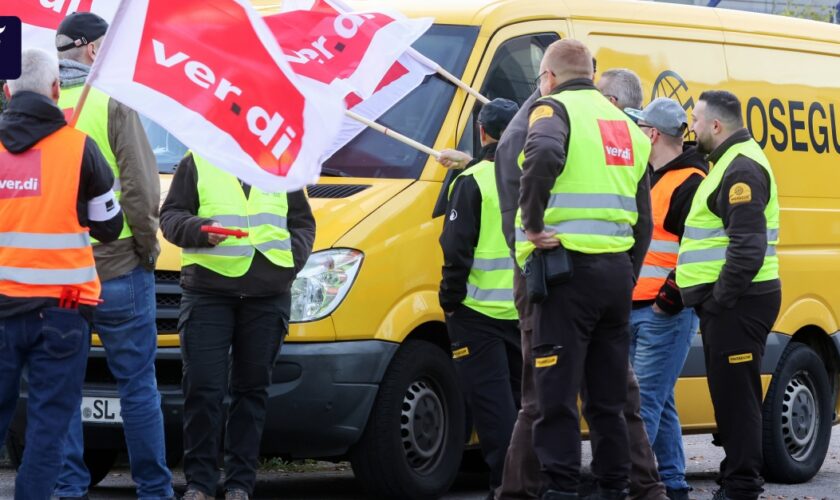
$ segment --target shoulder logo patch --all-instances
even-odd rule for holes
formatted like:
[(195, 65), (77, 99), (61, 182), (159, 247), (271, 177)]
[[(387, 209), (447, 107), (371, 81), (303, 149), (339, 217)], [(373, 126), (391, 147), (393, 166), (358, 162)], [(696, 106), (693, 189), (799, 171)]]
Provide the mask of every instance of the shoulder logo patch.
[(735, 184), (730, 188), (728, 197), (729, 199), (729, 203), (732, 204), (746, 203), (751, 201), (752, 197), (751, 193), (751, 189), (749, 185), (742, 182), (740, 182)]
[(533, 125), (537, 121), (541, 119), (550, 117), (554, 115), (553, 109), (548, 105), (541, 105), (533, 110), (530, 115), (529, 120), (529, 127)]
[(457, 211), (454, 209), (452, 209), (450, 213), (449, 219), (450, 221), (454, 221), (457, 219), (458, 215)]

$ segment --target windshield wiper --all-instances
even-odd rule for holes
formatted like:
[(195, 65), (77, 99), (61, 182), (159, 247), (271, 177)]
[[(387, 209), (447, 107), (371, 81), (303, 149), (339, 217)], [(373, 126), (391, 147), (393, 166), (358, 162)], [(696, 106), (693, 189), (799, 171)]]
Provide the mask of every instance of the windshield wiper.
[(327, 167), (321, 167), (321, 176), (332, 177), (350, 177), (350, 175), (340, 170)]

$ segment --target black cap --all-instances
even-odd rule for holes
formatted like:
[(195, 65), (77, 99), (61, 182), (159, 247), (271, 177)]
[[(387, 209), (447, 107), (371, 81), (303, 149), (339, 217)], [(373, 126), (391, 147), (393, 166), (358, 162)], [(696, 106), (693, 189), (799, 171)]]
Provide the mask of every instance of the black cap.
[(496, 98), (483, 106), (478, 115), (478, 121), (492, 138), (499, 139), (504, 131), (519, 109), (519, 107), (514, 101), (503, 98)]
[(105, 34), (108, 28), (108, 24), (104, 19), (97, 15), (89, 12), (74, 12), (65, 18), (58, 27), (57, 34), (67, 36), (74, 41), (62, 46), (58, 46), (57, 50), (61, 52), (88, 44), (97, 40)]

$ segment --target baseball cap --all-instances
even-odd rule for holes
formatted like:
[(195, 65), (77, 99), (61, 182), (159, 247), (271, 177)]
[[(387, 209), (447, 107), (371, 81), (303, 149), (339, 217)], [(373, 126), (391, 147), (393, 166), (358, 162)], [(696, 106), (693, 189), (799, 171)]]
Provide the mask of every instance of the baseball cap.
[(65, 18), (60, 24), (57, 31), (57, 35), (65, 35), (74, 41), (62, 46), (57, 46), (57, 50), (61, 52), (88, 44), (97, 40), (105, 34), (108, 28), (108, 24), (104, 19), (97, 15), (89, 12), (74, 12)]
[(478, 122), (483, 125), (486, 132), (495, 139), (499, 139), (501, 135), (520, 108), (514, 101), (503, 98), (496, 98), (484, 105), (480, 111), (478, 117)]
[(687, 114), (681, 105), (676, 101), (669, 98), (661, 97), (654, 100), (642, 110), (630, 108), (626, 108), (624, 111), (638, 122), (643, 122), (648, 124), (655, 128), (664, 134), (676, 137), (682, 135), (687, 124)]

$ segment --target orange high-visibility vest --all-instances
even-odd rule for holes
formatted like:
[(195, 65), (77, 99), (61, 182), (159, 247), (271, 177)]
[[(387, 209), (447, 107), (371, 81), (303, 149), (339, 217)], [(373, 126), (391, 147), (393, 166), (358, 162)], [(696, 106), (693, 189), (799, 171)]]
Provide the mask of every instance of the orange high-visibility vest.
[(645, 257), (640, 276), (633, 293), (633, 301), (643, 301), (655, 299), (671, 271), (676, 268), (679, 249), (679, 237), (664, 228), (664, 224), (674, 192), (680, 186), (692, 175), (697, 174), (705, 177), (705, 173), (701, 170), (696, 168), (685, 168), (666, 172), (651, 190), (652, 211), (654, 226), (651, 244)]
[(82, 299), (99, 299), (101, 289), (96, 270), (88, 229), (79, 224), (77, 210), (77, 200), (86, 134), (66, 126), (39, 141), (33, 148), (19, 154), (10, 153), (0, 143), (0, 294), (11, 297), (47, 297), (60, 298), (65, 289), (77, 289)]

